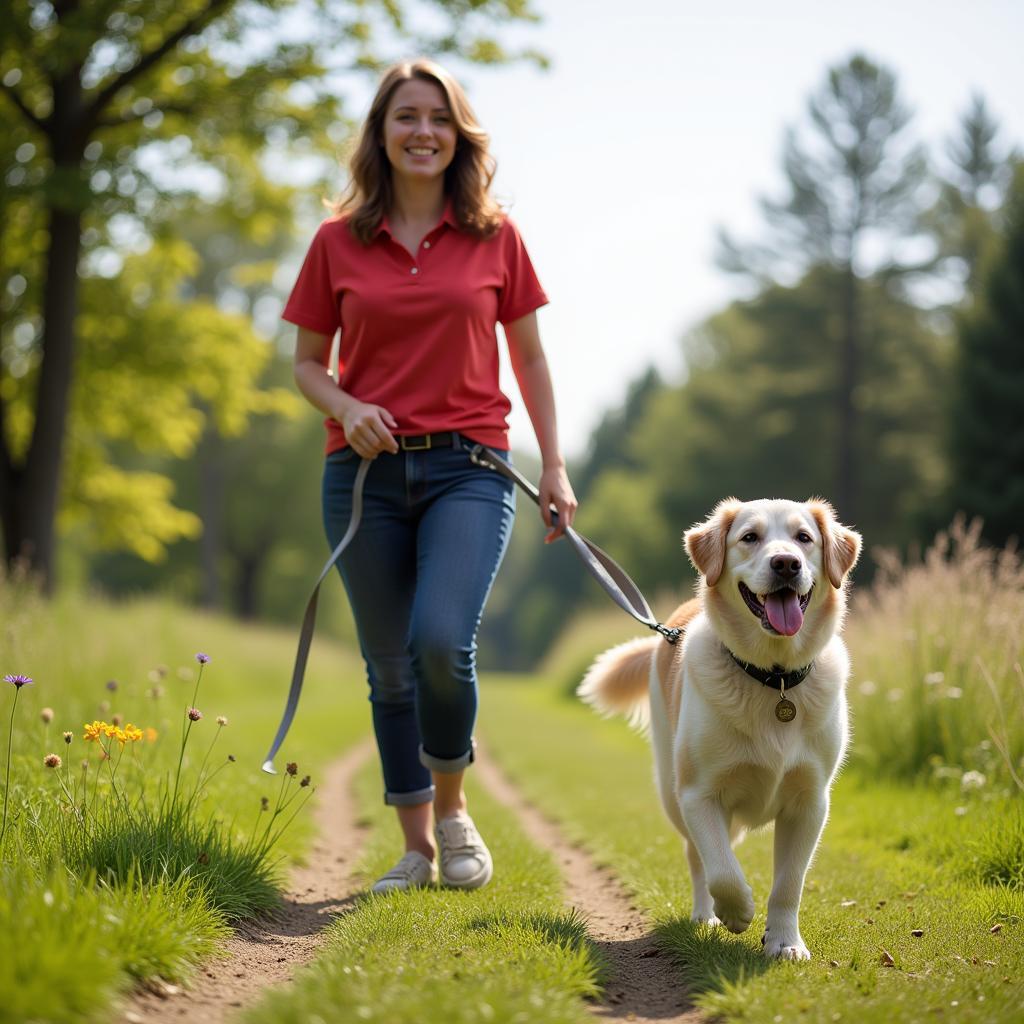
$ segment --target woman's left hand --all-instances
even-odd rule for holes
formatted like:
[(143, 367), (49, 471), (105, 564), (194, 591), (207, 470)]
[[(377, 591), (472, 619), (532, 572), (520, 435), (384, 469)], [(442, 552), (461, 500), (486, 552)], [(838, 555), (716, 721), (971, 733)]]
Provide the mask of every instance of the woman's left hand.
[[(560, 465), (543, 469), (538, 487), (540, 507), (543, 520), (549, 531), (545, 538), (545, 543), (551, 543), (563, 535), (566, 527), (572, 525), (578, 504), (564, 467)], [(557, 525), (552, 518), (552, 505), (558, 516)]]

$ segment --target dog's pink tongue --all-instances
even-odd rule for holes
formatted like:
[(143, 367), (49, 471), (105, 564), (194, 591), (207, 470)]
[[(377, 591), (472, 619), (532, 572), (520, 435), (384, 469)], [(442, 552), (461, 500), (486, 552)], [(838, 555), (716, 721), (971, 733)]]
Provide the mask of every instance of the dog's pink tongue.
[(799, 598), (795, 590), (785, 588), (765, 596), (765, 612), (771, 626), (780, 634), (786, 636), (793, 636), (800, 630), (803, 620), (803, 613), (800, 607)]

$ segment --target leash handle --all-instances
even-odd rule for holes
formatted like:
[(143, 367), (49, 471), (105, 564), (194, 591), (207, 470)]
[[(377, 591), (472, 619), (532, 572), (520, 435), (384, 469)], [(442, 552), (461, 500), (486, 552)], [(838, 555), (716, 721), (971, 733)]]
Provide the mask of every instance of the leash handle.
[(357, 531), (361, 519), (364, 482), (372, 460), (363, 459), (357, 471), (352, 493), (352, 507), (349, 524), (343, 537), (326, 562), (314, 587), (304, 614), (290, 688), (281, 721), (276, 735), (262, 766), (262, 770), (269, 774), (277, 774), (273, 764), (273, 759), (285, 739), (296, 712), (303, 684), (306, 665), (314, 631), (319, 590), (322, 583)]
[[(638, 621), (660, 634), (670, 643), (675, 644), (682, 632), (678, 629), (666, 627), (657, 621), (645, 598), (635, 583), (613, 558), (570, 526), (565, 526), (565, 535), (586, 567), (616, 604)], [(475, 464), (499, 472), (515, 483), (540, 507), (540, 495), (538, 489), (517, 470), (484, 445), (478, 444), (469, 449), (471, 459)], [(558, 513), (552, 507), (551, 511), (554, 521), (558, 519)]]

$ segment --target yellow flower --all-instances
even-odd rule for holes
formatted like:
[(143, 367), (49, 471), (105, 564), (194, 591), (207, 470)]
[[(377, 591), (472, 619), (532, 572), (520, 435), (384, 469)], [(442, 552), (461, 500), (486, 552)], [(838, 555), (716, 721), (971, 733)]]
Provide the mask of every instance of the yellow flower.
[(100, 737), (104, 732), (107, 727), (107, 723), (96, 720), (90, 724), (88, 723), (84, 725), (85, 732), (84, 739), (88, 741), (98, 741)]
[(144, 734), (142, 730), (131, 723), (127, 723), (123, 731), (128, 741), (135, 742), (142, 739)]
[(158, 733), (156, 729), (152, 727), (148, 727), (145, 731), (145, 737), (146, 741), (151, 743), (157, 741)]

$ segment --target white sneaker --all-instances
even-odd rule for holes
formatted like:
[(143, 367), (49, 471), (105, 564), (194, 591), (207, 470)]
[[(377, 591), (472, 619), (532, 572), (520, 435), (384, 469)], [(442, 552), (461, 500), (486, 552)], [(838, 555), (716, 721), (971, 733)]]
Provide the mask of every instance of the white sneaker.
[(404, 890), (433, 884), (436, 879), (435, 863), (417, 851), (408, 851), (399, 862), (377, 881), (373, 884), (371, 891), (375, 893), (383, 893), (395, 890)]
[(441, 880), (444, 885), (457, 888), (472, 889), (485, 885), (493, 875), (493, 862), (489, 851), (479, 834), (471, 818), (464, 812), (458, 812), (437, 822), (435, 828), (439, 854)]

